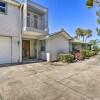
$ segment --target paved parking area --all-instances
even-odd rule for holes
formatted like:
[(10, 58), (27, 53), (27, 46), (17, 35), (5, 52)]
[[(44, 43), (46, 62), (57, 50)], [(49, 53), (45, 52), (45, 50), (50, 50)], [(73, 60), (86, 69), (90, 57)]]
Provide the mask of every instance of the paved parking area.
[(100, 55), (99, 55), (92, 58), (82, 62), (79, 62), (70, 64), (52, 63), (48, 63), (44, 62), (28, 64), (18, 65), (6, 67), (1, 67), (0, 70), (0, 100), (100, 100)]

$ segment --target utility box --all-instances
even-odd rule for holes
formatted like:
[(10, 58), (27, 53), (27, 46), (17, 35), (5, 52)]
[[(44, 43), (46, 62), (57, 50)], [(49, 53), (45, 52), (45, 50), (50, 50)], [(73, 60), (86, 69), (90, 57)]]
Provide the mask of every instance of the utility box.
[(47, 62), (50, 62), (50, 53), (46, 53), (47, 58)]

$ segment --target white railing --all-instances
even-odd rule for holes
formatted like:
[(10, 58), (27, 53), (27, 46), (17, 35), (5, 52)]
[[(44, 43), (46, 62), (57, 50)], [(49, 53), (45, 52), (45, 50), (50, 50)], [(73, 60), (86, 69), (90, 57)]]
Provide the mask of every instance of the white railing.
[(39, 19), (28, 16), (27, 17), (27, 27), (38, 29), (40, 30), (44, 30), (48, 27), (46, 22), (43, 21)]

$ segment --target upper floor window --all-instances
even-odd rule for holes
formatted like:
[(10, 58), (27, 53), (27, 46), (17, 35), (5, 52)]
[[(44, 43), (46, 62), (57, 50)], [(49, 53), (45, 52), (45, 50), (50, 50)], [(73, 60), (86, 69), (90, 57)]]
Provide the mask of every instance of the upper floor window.
[(36, 15), (34, 15), (34, 28), (38, 28), (38, 16)]
[(31, 24), (30, 19), (30, 13), (28, 11), (27, 16), (27, 26), (30, 27), (30, 22)]
[(4, 2), (0, 1), (0, 13), (6, 14), (7, 12), (7, 4)]

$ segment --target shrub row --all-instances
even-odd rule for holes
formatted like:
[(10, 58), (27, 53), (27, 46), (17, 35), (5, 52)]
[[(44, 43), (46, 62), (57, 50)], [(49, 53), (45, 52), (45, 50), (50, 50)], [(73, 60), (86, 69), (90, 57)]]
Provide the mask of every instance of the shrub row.
[(59, 53), (58, 60), (64, 63), (69, 62), (67, 63), (73, 62), (74, 59), (80, 60), (84, 60), (85, 58), (94, 56), (94, 55), (98, 54), (98, 53), (100, 50), (100, 48), (96, 46), (95, 47), (94, 45), (93, 50), (89, 50), (81, 49), (79, 53), (79, 51), (73, 51), (72, 54), (62, 54), (64, 53), (60, 54)]
[(59, 54), (58, 59), (60, 61), (64, 63), (68, 62), (69, 63), (73, 61), (74, 60), (74, 56), (71, 54)]

